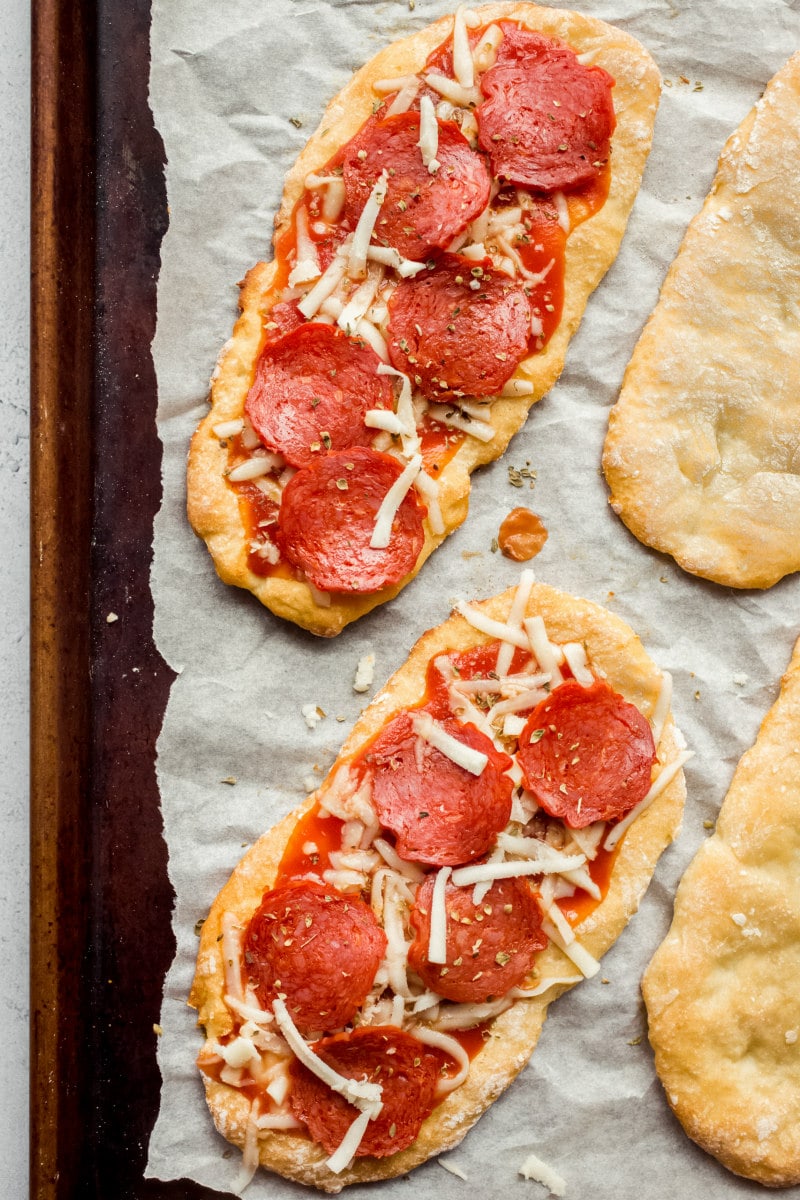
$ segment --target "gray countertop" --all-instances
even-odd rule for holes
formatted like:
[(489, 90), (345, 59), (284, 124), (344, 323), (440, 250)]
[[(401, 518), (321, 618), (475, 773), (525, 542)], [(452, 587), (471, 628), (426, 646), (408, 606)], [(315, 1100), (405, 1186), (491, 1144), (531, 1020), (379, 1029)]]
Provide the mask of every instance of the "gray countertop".
[(0, 1010), (4, 1013), (6, 1048), (0, 1069), (0, 1175), (3, 1195), (22, 1199), (28, 1195), (27, 1151), (28, 1141), (28, 661), (28, 456), (29, 170), (30, 0), (5, 0), (0, 53), (0, 273), (5, 293), (0, 313), (0, 541), (0, 614), (0, 674), (2, 697), (0, 715), (0, 776), (2, 783), (3, 852), (0, 862)]

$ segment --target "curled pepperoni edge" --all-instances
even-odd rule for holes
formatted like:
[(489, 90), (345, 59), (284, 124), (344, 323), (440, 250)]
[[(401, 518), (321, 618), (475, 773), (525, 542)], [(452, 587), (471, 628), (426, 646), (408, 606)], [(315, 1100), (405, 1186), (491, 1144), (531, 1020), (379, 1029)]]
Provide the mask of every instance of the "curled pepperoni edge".
[[(341, 1028), (352, 1020), (369, 993), (389, 941), (370, 907), (361, 898), (339, 892), (334, 886), (303, 878), (286, 880), (266, 892), (249, 923), (243, 941), (245, 962), (260, 1002), (269, 1009), (276, 995), (284, 993), (288, 1010), (297, 1028), (304, 1033)], [(326, 927), (335, 915), (337, 923), (319, 946), (311, 948), (314, 925)], [(291, 941), (291, 946), (279, 945), (274, 933), (283, 926), (283, 935)], [(297, 938), (308, 936), (308, 945), (298, 945), (301, 960), (293, 948)], [(340, 929), (335, 956), (331, 952), (331, 941)]]
[[(517, 759), (522, 769), (524, 785), (545, 811), (572, 828), (583, 828), (599, 820), (614, 821), (622, 818), (642, 800), (650, 789), (652, 767), (656, 760), (656, 750), (650, 724), (637, 707), (626, 700), (603, 680), (598, 679), (588, 688), (573, 679), (567, 679), (533, 710), (519, 738)], [(594, 779), (600, 772), (582, 768), (580, 774), (573, 769), (579, 765), (566, 756), (578, 752), (579, 728), (572, 728), (566, 739), (558, 725), (561, 714), (574, 714), (577, 709), (587, 710), (595, 727), (607, 730), (611, 720), (622, 732), (628, 747), (618, 742), (609, 744), (618, 752), (610, 763), (608, 733), (598, 733), (590, 744), (587, 755), (593, 761), (598, 760), (605, 769), (601, 787)], [(558, 751), (559, 742), (568, 748), (562, 759)], [(555, 762), (559, 760), (559, 778), (555, 777)]]

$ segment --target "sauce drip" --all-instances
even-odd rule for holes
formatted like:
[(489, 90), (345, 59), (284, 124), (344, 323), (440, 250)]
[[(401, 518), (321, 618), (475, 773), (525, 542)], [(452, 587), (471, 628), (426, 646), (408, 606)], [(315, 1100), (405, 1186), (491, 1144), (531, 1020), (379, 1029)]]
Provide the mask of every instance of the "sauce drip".
[(498, 546), (505, 556), (517, 562), (527, 561), (535, 557), (542, 549), (548, 537), (548, 532), (538, 515), (524, 507), (516, 507), (506, 517), (500, 525), (498, 536)]

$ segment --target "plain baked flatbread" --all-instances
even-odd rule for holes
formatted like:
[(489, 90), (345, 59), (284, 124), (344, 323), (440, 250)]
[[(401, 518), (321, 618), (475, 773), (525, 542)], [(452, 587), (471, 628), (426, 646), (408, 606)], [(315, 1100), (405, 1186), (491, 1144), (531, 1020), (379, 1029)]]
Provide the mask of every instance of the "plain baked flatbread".
[(701, 848), (679, 885), (672, 927), (644, 975), (643, 988), (656, 1064), (670, 1104), (690, 1137), (732, 1171), (775, 1187), (800, 1183), (800, 645), (798, 641), (777, 701), (765, 718), (754, 746), (742, 757), (719, 815), (715, 834)]
[[(660, 75), (649, 53), (631, 36), (599, 20), (568, 11), (521, 3), (496, 3), (475, 8), (482, 24), (509, 19), (567, 43), (592, 64), (605, 68), (616, 79), (613, 95), (617, 124), (612, 140), (610, 192), (600, 211), (571, 232), (566, 248), (563, 312), (557, 329), (541, 353), (525, 358), (513, 377), (531, 382), (532, 394), (493, 403), (491, 421), (497, 433), (488, 443), (468, 436), (439, 477), (440, 502), (445, 530), (436, 535), (425, 522), (425, 542), (413, 571), (399, 583), (370, 594), (334, 595), (328, 606), (318, 604), (305, 581), (279, 575), (259, 576), (248, 568), (249, 539), (240, 515), (238, 498), (223, 474), (228, 464), (228, 451), (213, 431), (214, 426), (241, 417), (261, 345), (265, 299), (275, 274), (275, 263), (259, 263), (247, 274), (240, 297), (241, 314), (232, 337), (223, 350), (212, 380), (211, 410), (193, 437), (188, 466), (188, 514), (195, 531), (207, 542), (218, 573), (225, 582), (248, 589), (273, 612), (317, 634), (331, 636), (378, 605), (391, 599), (412, 579), (428, 556), (467, 516), (471, 471), (498, 457), (525, 422), (529, 408), (549, 391), (561, 372), (570, 339), (577, 328), (590, 295), (616, 257), (649, 151), (660, 90)], [(357, 131), (373, 109), (373, 82), (420, 71), (430, 53), (451, 34), (454, 17), (447, 16), (410, 37), (388, 46), (367, 63), (329, 104), (319, 125), (288, 175), (276, 224), (275, 243), (286, 230), (308, 174), (321, 168)]]
[[(416, 1142), (406, 1150), (385, 1159), (360, 1158), (336, 1177), (327, 1168), (325, 1151), (307, 1138), (264, 1131), (259, 1138), (260, 1165), (289, 1177), (334, 1193), (344, 1185), (403, 1174), (434, 1155), (454, 1146), (525, 1065), (537, 1042), (550, 1002), (572, 985), (557, 984), (541, 996), (516, 1003), (493, 1021), (491, 1039), (473, 1062), (468, 1079), (442, 1102), (424, 1123)], [(527, 615), (541, 614), (552, 643), (583, 642), (591, 668), (652, 721), (665, 679), (631, 629), (615, 615), (596, 605), (541, 585), (534, 585), (527, 606)], [(273, 885), (284, 850), (298, 820), (314, 802), (314, 796), (264, 835), (242, 860), (215, 901), (203, 926), (191, 1001), (210, 1041), (227, 1035), (233, 1028), (233, 1017), (224, 1000), (225, 974), (221, 936), (224, 913), (244, 927), (260, 903), (263, 892)], [(679, 829), (686, 791), (681, 769), (630, 826), (620, 844), (606, 897), (574, 930), (581, 943), (597, 959), (608, 950), (637, 909), (659, 857)], [(462, 651), (490, 640), (458, 614), (421, 637), (404, 665), (377, 694), (354, 727), (327, 779), (402, 708), (418, 703), (425, 690), (428, 661), (444, 651)], [(235, 1088), (205, 1077), (206, 1097), (218, 1128), (236, 1145), (244, 1147), (250, 1108), (248, 1098)], [(680, 736), (667, 712), (657, 750), (659, 766), (680, 765)], [(580, 975), (552, 944), (536, 962), (541, 978)], [(515, 593), (513, 589), (471, 607), (496, 620), (507, 620)]]
[(628, 367), (618, 402), (612, 410), (603, 461), (612, 507), (641, 542), (670, 554), (688, 572), (734, 587), (768, 587), (800, 566), (800, 56), (797, 52), (769, 84), (764, 95), (724, 147), (714, 185), (699, 215), (693, 220)]

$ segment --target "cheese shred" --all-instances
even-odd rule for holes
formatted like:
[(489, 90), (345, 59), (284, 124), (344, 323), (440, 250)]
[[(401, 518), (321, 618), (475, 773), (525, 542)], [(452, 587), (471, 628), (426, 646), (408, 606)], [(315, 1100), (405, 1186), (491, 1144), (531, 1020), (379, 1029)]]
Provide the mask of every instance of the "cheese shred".
[(422, 467), (422, 455), (415, 455), (389, 489), (383, 499), (378, 511), (370, 543), (370, 548), (379, 549), (388, 547), (391, 536), (391, 529), (394, 518), (402, 502)]

